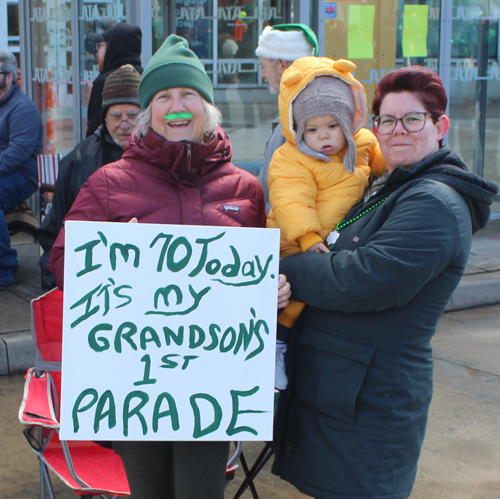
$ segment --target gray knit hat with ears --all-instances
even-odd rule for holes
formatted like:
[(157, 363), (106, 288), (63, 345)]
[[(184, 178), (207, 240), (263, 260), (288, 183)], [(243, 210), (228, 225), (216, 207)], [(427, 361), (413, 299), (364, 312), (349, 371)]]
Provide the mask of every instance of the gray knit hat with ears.
[(351, 90), (348, 84), (334, 76), (327, 75), (315, 77), (297, 96), (293, 102), (293, 116), (296, 133), (296, 147), (303, 153), (313, 158), (328, 162), (331, 158), (321, 153), (316, 152), (309, 148), (303, 139), (306, 121), (311, 118), (318, 116), (331, 115), (335, 117), (343, 130), (347, 143), (347, 151), (343, 162), (347, 173), (353, 173), (356, 165), (356, 147), (353, 137), (353, 122), (355, 114), (354, 104)]

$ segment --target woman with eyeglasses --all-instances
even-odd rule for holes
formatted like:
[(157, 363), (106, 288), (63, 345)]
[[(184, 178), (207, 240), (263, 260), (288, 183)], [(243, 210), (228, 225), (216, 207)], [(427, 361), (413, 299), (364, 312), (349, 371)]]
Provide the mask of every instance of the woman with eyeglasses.
[(433, 386), (433, 366), (431, 342), (438, 321), (460, 280), (468, 260), (472, 234), (487, 225), (493, 198), (499, 186), (469, 172), (461, 157), (442, 144), (450, 125), (446, 112), (447, 96), (440, 78), (430, 70), (415, 65), (391, 72), (379, 82), (373, 104), (375, 130), (388, 166), (387, 174), (371, 183), (362, 202), (353, 208), (335, 230), (337, 238), (329, 254), (308, 253), (286, 257), (280, 261), (280, 272), (286, 275), (292, 290), (292, 299), (306, 303), (306, 308), (294, 326), (295, 332), (289, 355), (289, 389), (281, 394), (276, 420), (274, 473), (293, 484), (302, 492), (318, 499), (406, 499), (411, 494), (424, 437)]

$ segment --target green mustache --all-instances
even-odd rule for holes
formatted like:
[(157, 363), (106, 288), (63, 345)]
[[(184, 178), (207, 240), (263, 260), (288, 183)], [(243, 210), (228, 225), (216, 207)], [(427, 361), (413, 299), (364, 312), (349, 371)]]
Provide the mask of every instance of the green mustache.
[(189, 119), (193, 117), (193, 114), (189, 113), (172, 113), (174, 114), (169, 114), (164, 116), (164, 119), (168, 120), (181, 119)]

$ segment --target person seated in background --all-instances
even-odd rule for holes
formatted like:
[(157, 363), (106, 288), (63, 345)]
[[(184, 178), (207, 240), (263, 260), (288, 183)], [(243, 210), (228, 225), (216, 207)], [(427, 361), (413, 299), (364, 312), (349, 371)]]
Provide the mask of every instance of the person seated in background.
[(42, 286), (48, 290), (56, 286), (56, 282), (47, 267), (52, 247), (62, 226), (62, 222), (72, 205), (81, 188), (90, 176), (102, 166), (120, 159), (133, 131), (136, 118), (140, 112), (138, 90), (141, 76), (132, 65), (126, 64), (107, 77), (103, 91), (103, 108), (101, 116), (101, 125), (94, 134), (79, 144), (61, 160), (58, 178), (51, 209), (43, 221), (37, 233), (37, 239), (44, 251), (39, 261), (42, 272)]
[(5, 213), (28, 198), (36, 191), (38, 183), (37, 157), (42, 151), (43, 127), (40, 113), (35, 105), (21, 90), (17, 82), (17, 61), (14, 55), (8, 51), (0, 51), (0, 289), (8, 289), (14, 282), (16, 273), (18, 269), (17, 251), (11, 247), (9, 232), (5, 217)]
[(102, 111), (102, 97), (103, 89), (106, 79), (117, 69), (126, 64), (131, 64), (140, 74), (144, 73), (141, 64), (142, 38), (142, 32), (140, 28), (126, 23), (119, 23), (106, 31), (101, 35), (97, 35), (92, 38), (96, 41), (96, 56), (100, 73), (93, 83), (88, 105), (86, 137), (90, 137), (96, 131), (100, 124)]

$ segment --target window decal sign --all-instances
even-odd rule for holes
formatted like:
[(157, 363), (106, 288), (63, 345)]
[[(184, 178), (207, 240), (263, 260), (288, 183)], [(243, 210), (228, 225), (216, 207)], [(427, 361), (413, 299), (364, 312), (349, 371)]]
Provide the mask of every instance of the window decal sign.
[(337, 18), (337, 3), (335, 2), (325, 2), (325, 16), (326, 18), (335, 19)]
[(349, 5), (348, 30), (348, 59), (374, 59), (374, 42), (373, 38), (375, 18), (375, 5)]
[(428, 27), (429, 5), (404, 5), (404, 23), (402, 39), (403, 57), (427, 57), (427, 41)]

